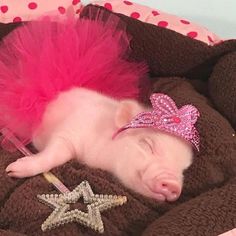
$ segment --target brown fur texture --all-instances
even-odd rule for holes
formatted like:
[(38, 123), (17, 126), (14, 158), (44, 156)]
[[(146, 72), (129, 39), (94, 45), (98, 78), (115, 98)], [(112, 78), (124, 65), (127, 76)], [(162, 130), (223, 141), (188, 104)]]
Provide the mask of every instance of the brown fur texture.
[[(136, 194), (125, 188), (109, 174), (100, 170), (90, 169), (76, 162), (70, 162), (52, 171), (62, 180), (68, 188), (72, 189), (85, 179), (89, 181), (95, 193), (108, 194), (127, 195), (128, 203), (124, 206), (111, 209), (102, 213), (105, 229), (104, 235), (123, 236), (168, 236), (183, 235), (199, 236), (203, 235), (214, 236), (236, 227), (236, 136), (234, 136), (236, 125), (236, 114), (235, 110), (236, 104), (236, 40), (231, 40), (212, 47), (208, 46), (201, 42), (189, 38), (167, 29), (161, 28), (132, 19), (125, 16), (119, 15), (122, 20), (127, 24), (127, 30), (132, 36), (131, 46), (133, 51), (132, 58), (136, 60), (147, 61), (150, 69), (150, 74), (153, 85), (149, 92), (163, 92), (172, 97), (179, 106), (190, 102), (200, 110), (201, 116), (197, 125), (201, 138), (201, 152), (195, 154), (193, 164), (185, 173), (185, 179), (183, 192), (179, 200), (173, 203), (159, 203)], [(0, 156), (0, 236), (51, 235), (61, 236), (66, 235), (74, 236), (81, 235), (99, 235), (93, 231), (73, 222), (42, 234), (40, 226), (52, 210), (39, 202), (36, 197), (37, 194), (57, 192), (41, 175), (27, 179), (10, 179), (5, 172), (6, 166), (22, 154), (10, 154), (1, 149)], [(17, 25), (6, 25), (0, 24), (0, 32), (1, 38)], [(93, 11), (97, 7), (89, 6), (84, 9), (82, 16), (85, 17), (89, 11)], [(147, 102), (149, 93), (143, 94), (143, 100)]]

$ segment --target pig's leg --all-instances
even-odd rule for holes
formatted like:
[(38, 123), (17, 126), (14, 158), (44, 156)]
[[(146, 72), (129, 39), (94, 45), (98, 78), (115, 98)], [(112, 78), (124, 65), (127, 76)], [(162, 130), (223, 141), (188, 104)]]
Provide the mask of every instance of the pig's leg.
[(51, 140), (45, 148), (45, 149), (35, 155), (23, 157), (12, 163), (6, 168), (9, 176), (22, 178), (23, 177), (28, 177), (36, 175), (50, 170), (53, 168), (63, 164), (72, 159), (75, 155), (73, 146), (68, 140), (60, 137), (56, 137), (51, 139)]

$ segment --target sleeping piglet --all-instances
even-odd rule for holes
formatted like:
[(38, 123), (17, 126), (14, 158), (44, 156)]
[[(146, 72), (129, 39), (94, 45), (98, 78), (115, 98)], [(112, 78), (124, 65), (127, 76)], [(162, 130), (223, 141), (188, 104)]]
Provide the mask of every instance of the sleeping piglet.
[(150, 128), (131, 129), (121, 133), (112, 139), (113, 134), (129, 122), (138, 113), (150, 110), (144, 107), (134, 100), (125, 100), (117, 101), (93, 91), (82, 88), (74, 88), (69, 91), (61, 93), (57, 99), (49, 104), (44, 114), (42, 123), (35, 133), (33, 140), (34, 145), (40, 152), (32, 157), (30, 156), (24, 157), (9, 165), (6, 170), (10, 176), (21, 177), (31, 176), (48, 171), (55, 167), (63, 164), (73, 158), (93, 168), (99, 168), (111, 172), (127, 187), (143, 195), (162, 201), (173, 201), (177, 199), (181, 192), (183, 181), (183, 171), (188, 168), (192, 161), (192, 148), (190, 144), (179, 138), (169, 134)]
[(74, 158), (92, 168), (99, 168), (113, 174), (127, 187), (140, 194), (161, 201), (174, 201), (180, 196), (183, 183), (183, 172), (192, 162), (192, 145), (198, 147), (198, 136), (193, 124), (197, 121), (198, 112), (194, 106), (187, 105), (178, 110), (171, 98), (162, 94), (155, 94), (151, 96), (152, 107), (144, 107), (137, 99), (139, 91), (139, 81), (147, 75), (147, 66), (142, 63), (127, 60), (126, 54), (129, 49), (129, 38), (116, 18), (111, 18), (105, 23), (98, 16), (95, 20), (85, 19), (71, 19), (54, 23), (48, 18), (19, 27), (6, 37), (1, 45), (0, 52), (0, 126), (9, 128), (19, 136), (30, 139), (39, 152), (33, 156), (23, 157), (12, 163), (5, 169), (11, 177), (30, 177), (48, 171), (57, 166), (61, 165)]

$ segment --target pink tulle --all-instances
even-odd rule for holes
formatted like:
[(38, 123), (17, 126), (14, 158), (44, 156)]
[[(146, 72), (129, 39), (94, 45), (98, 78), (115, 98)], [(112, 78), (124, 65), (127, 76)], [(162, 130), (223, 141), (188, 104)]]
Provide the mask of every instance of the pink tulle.
[(16, 29), (6, 37), (0, 47), (0, 127), (7, 127), (21, 137), (26, 139), (31, 137), (35, 129), (40, 124), (42, 116), (48, 103), (57, 97), (60, 92), (68, 90), (73, 87), (84, 87), (95, 90), (118, 99), (123, 98), (137, 98), (139, 90), (138, 87), (140, 78), (144, 77), (147, 70), (146, 66), (142, 63), (128, 62), (126, 53), (129, 48), (129, 39), (124, 30), (118, 29), (119, 22), (117, 17), (110, 17), (104, 24), (100, 19), (103, 17), (97, 17), (95, 20), (83, 19), (76, 20), (72, 18), (55, 23), (47, 17), (39, 21), (29, 23)]

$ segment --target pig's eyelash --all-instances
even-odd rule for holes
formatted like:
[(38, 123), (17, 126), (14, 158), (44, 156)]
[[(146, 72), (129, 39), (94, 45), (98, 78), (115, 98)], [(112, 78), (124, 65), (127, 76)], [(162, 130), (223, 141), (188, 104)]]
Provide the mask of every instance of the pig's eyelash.
[(145, 144), (154, 155), (153, 141), (149, 138), (143, 138), (139, 141)]

